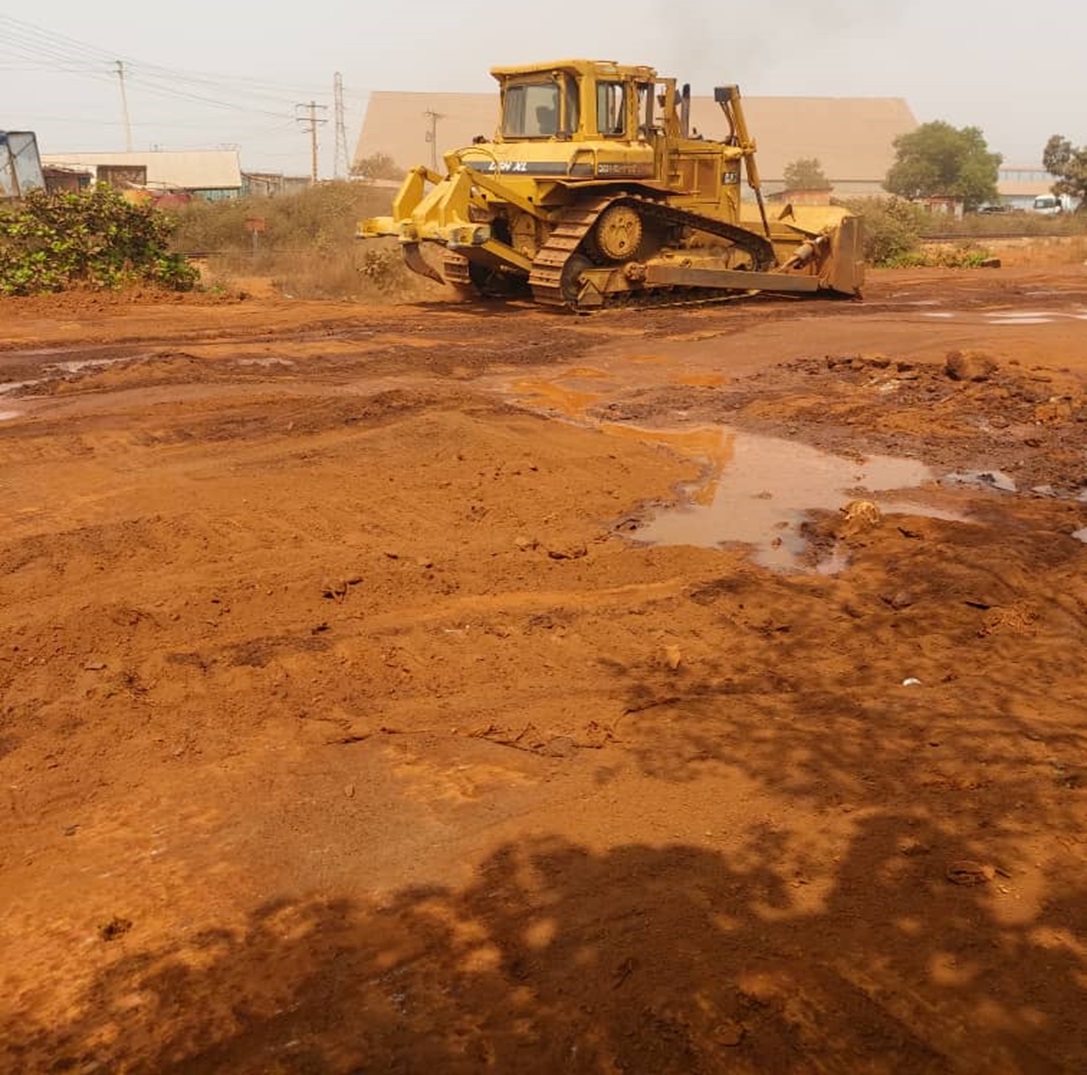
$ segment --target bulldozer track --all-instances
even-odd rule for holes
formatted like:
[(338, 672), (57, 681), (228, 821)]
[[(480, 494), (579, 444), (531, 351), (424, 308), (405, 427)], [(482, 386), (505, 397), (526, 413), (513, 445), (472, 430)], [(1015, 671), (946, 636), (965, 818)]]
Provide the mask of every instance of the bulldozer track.
[[(741, 227), (638, 195), (613, 193), (587, 200), (566, 210), (534, 260), (529, 280), (534, 299), (543, 305), (578, 308), (563, 291), (563, 274), (569, 260), (582, 248), (582, 244), (603, 211), (611, 205), (626, 204), (635, 207), (644, 219), (669, 226), (689, 228), (729, 240), (752, 256), (754, 270), (763, 271), (772, 267), (775, 257), (771, 242), (765, 237)], [(625, 305), (686, 305), (725, 301), (729, 298), (718, 293), (697, 297), (689, 293), (624, 293), (620, 296), (608, 297), (609, 304), (617, 298)]]
[(552, 306), (566, 306), (570, 304), (563, 292), (562, 283), (563, 271), (570, 257), (574, 255), (604, 209), (609, 205), (619, 200), (621, 196), (612, 194), (587, 200), (566, 210), (533, 261), (529, 282), (535, 301)]

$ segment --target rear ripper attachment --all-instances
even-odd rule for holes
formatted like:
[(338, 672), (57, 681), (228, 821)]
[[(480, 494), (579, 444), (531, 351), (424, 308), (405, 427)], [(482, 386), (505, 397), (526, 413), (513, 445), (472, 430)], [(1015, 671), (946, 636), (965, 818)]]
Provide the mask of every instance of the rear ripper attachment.
[[(712, 141), (690, 131), (690, 93), (651, 69), (597, 61), (573, 60), (492, 70), (500, 85), (500, 126), (493, 138), (446, 154), (444, 176), (420, 166), (410, 171), (394, 199), (391, 216), (363, 221), (359, 237), (397, 236), (412, 271), (476, 294), (531, 296), (539, 304), (582, 311), (617, 303), (688, 303), (760, 291), (859, 296), (863, 277), (860, 219), (841, 208), (785, 206), (772, 215), (767, 211), (737, 86), (719, 87), (714, 93), (729, 128), (724, 140)], [(754, 206), (740, 204), (741, 171), (755, 196)], [(425, 247), (442, 247), (439, 258), (427, 258)]]

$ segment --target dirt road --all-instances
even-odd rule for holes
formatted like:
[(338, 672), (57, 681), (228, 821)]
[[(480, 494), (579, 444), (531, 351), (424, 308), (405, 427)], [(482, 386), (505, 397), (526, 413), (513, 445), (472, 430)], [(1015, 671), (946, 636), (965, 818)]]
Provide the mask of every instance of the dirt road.
[(0, 392), (0, 1070), (16, 1072), (1080, 1072), (1087, 1066), (1087, 679), (1087, 270), (1028, 267), (994, 272), (876, 273), (864, 304), (781, 301), (577, 318), (501, 306), (360, 307), (279, 301), (31, 300), (1, 303)]

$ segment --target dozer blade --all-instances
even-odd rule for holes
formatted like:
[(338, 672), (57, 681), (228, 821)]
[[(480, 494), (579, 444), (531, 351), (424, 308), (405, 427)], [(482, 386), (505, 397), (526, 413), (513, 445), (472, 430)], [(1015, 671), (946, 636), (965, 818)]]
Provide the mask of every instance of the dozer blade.
[(429, 278), (439, 283), (445, 282), (441, 274), (426, 261), (421, 253), (420, 244), (415, 242), (401, 244), (405, 262), (410, 270), (418, 274)]

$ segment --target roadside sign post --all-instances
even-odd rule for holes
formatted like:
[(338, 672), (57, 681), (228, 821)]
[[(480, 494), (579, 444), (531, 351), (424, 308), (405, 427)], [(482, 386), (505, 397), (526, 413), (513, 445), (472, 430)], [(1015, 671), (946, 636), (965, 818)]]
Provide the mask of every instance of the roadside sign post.
[(260, 242), (260, 235), (265, 229), (266, 222), (264, 217), (250, 217), (245, 220), (245, 229), (250, 232), (252, 240), (252, 253), (255, 259), (258, 253)]

